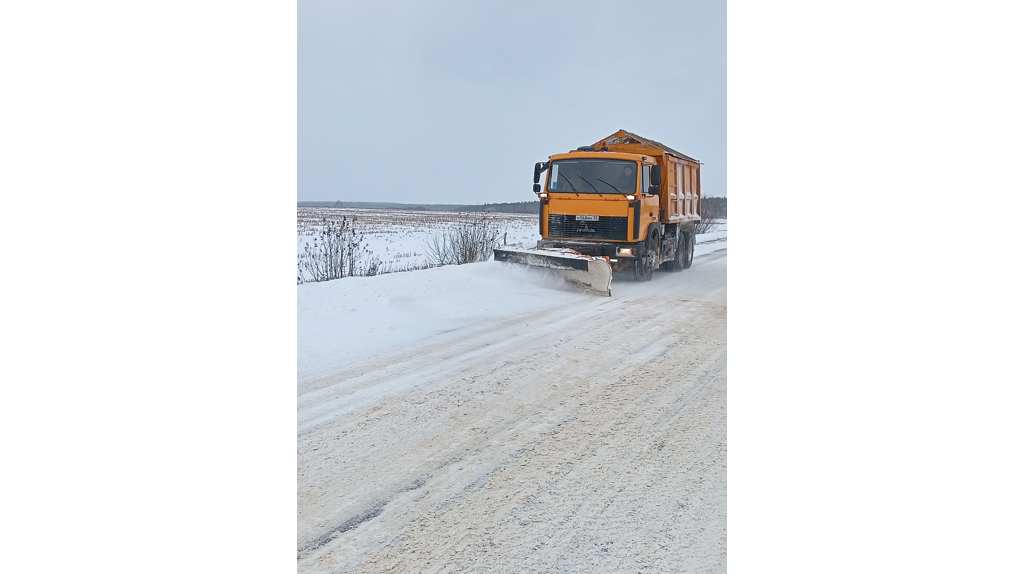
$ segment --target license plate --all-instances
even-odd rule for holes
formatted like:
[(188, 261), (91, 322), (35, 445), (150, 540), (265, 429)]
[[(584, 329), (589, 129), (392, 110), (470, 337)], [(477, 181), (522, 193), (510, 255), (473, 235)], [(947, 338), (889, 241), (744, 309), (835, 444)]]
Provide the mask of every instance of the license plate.
[(599, 221), (599, 216), (593, 215), (576, 215), (575, 217), (577, 221)]

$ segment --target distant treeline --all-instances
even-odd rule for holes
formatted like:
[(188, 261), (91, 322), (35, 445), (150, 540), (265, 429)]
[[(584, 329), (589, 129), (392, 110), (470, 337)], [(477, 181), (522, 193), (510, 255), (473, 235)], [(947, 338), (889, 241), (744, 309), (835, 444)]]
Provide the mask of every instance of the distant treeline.
[(726, 210), (727, 202), (727, 197), (703, 197), (701, 200), (702, 210), (715, 209), (709, 213), (720, 214), (720, 219), (726, 219), (727, 208)]
[[(537, 214), (540, 204), (536, 201), (474, 205), (440, 204), (411, 204), (380, 202), (325, 201), (299, 201), (297, 207), (325, 207), (367, 209), (390, 209), (436, 211), (520, 213)], [(703, 197), (701, 201), (704, 209), (722, 219), (726, 219), (726, 197)]]
[(526, 213), (534, 214), (538, 212), (539, 205), (537, 201), (528, 202), (500, 203), (476, 205), (441, 204), (410, 204), (383, 202), (326, 201), (298, 201), (298, 207), (325, 207), (367, 209), (390, 209), (436, 211), (477, 212)]

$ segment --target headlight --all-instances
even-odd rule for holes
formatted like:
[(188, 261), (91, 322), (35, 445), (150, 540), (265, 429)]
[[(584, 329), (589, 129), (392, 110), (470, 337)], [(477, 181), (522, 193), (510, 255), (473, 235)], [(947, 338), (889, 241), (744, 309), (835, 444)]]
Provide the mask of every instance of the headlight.
[(617, 248), (617, 254), (621, 256), (631, 256), (635, 255), (635, 248)]

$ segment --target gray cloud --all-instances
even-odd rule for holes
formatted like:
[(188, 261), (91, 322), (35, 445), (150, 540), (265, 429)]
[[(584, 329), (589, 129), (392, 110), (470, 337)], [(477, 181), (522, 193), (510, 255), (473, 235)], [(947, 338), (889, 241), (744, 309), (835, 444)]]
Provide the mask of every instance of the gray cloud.
[(532, 164), (549, 156), (593, 142), (621, 128), (663, 142), (702, 161), (702, 185), (705, 195), (725, 195), (726, 46), (724, 2), (509, 2), (432, 1), (332, 2), (301, 0), (298, 5), (298, 200), (366, 200), (441, 203), (468, 203), (531, 200)]

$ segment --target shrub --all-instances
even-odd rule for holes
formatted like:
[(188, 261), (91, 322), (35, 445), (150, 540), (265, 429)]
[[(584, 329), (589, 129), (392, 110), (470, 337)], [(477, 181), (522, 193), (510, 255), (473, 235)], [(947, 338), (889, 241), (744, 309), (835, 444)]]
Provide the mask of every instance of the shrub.
[(695, 228), (695, 233), (700, 234), (710, 233), (716, 230), (720, 224), (720, 220), (726, 219), (726, 198), (714, 197), (706, 197), (701, 199), (701, 206), (700, 210), (701, 220), (696, 223)]
[(298, 257), (298, 283), (327, 281), (342, 278), (346, 276), (363, 275), (370, 271), (376, 275), (380, 263), (375, 258), (361, 265), (361, 261), (367, 252), (361, 245), (362, 237), (357, 235), (354, 228), (354, 221), (342, 216), (342, 220), (322, 220), (319, 232), (315, 234), (312, 242), (305, 244), (303, 254)]
[(429, 266), (457, 265), (488, 260), (491, 255), (498, 238), (502, 232), (494, 218), (483, 216), (460, 215), (457, 221), (439, 234), (435, 234), (426, 244), (426, 258)]

